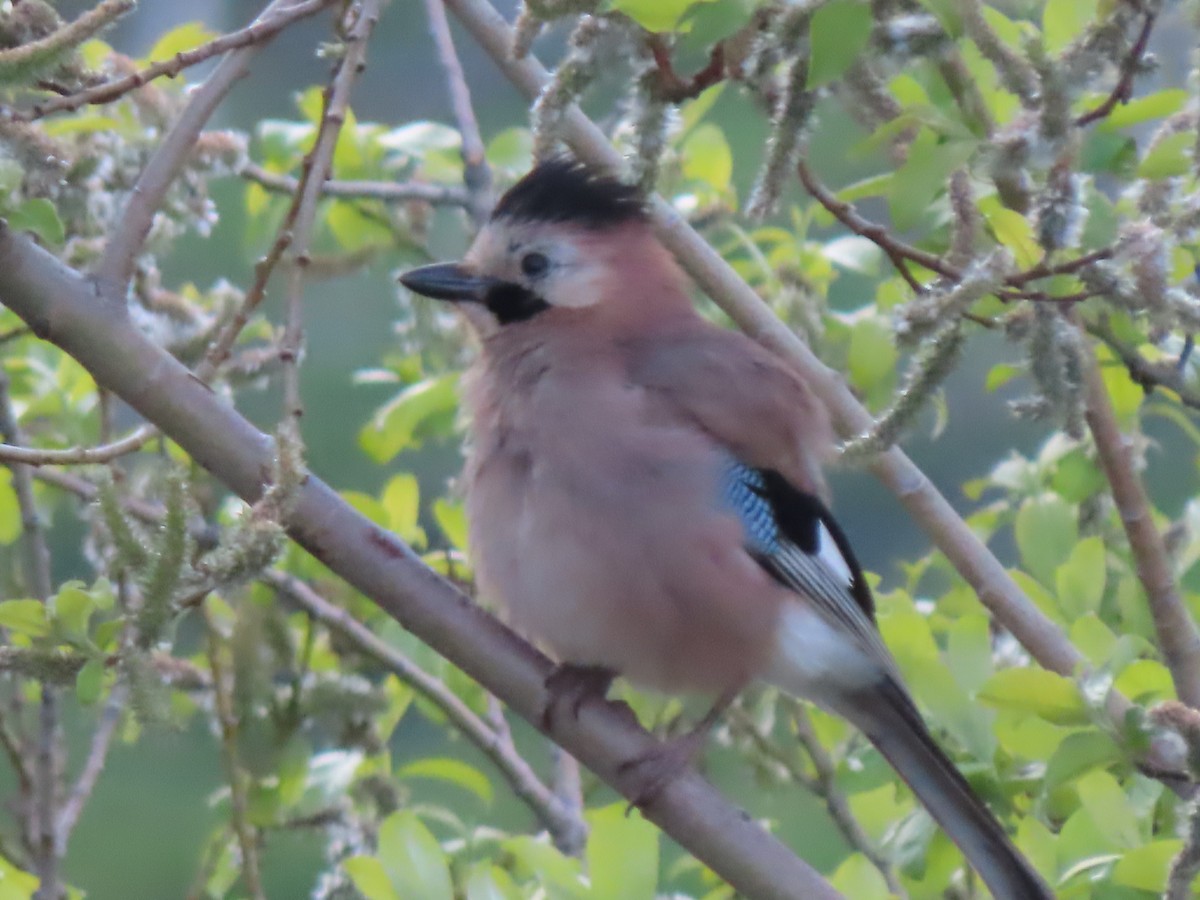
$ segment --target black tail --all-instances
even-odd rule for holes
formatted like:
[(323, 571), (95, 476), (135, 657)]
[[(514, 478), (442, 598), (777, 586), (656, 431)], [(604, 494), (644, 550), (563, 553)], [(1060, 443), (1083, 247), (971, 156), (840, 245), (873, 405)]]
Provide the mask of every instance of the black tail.
[(911, 788), (926, 809), (961, 850), (989, 888), (995, 900), (1053, 900), (1054, 894), (1038, 874), (1014, 846), (1004, 829), (971, 788), (965, 779), (932, 738), (908, 695), (898, 683), (890, 678), (868, 696), (858, 696), (855, 713), (850, 716)]

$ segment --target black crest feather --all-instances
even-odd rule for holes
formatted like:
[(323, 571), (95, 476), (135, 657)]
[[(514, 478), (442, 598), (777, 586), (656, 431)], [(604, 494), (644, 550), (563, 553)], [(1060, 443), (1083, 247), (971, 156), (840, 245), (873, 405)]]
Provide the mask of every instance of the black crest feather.
[(601, 228), (633, 221), (643, 221), (648, 217), (644, 202), (637, 188), (600, 173), (578, 162), (561, 156), (539, 164), (508, 190), (498, 202), (492, 214), (492, 218), (518, 221), (574, 223), (588, 228)]

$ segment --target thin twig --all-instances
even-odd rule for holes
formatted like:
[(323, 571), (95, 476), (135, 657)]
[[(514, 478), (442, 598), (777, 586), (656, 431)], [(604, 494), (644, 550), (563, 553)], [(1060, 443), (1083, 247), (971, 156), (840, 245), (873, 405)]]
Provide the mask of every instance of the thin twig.
[[(1147, 601), (1165, 663), (1171, 675), (1178, 699), (1189, 706), (1200, 709), (1200, 633), (1189, 613), (1176, 580), (1162, 534), (1158, 531), (1144, 486), (1136, 470), (1131, 441), (1121, 430), (1094, 353), (1084, 340), (1085, 417), (1135, 561), (1137, 573), (1147, 596)], [(1071, 316), (1078, 327), (1078, 316)]]
[(227, 52), (266, 41), (292, 22), (310, 15), (331, 4), (334, 0), (302, 0), (266, 21), (260, 18), (246, 27), (220, 36), (193, 49), (177, 53), (171, 58), (154, 63), (123, 77), (35, 104), (25, 110), (10, 110), (6, 117), (13, 121), (28, 122), (59, 112), (73, 111), (87, 105), (99, 105), (112, 102), (160, 77), (173, 78), (185, 69)]
[(138, 450), (160, 433), (153, 425), (142, 425), (123, 438), (112, 442), (92, 447), (77, 447), (60, 449), (36, 448), (0, 442), (0, 464), (20, 463), (32, 466), (104, 464)]
[(59, 847), (65, 849), (84, 807), (91, 795), (105, 765), (110, 747), (128, 698), (128, 688), (123, 684), (117, 684), (111, 691), (107, 702), (93, 732), (89, 750), (82, 769), (67, 797), (60, 808), (57, 824), (57, 841)]
[(1189, 385), (1183, 371), (1173, 362), (1155, 362), (1147, 359), (1119, 338), (1106, 321), (1086, 322), (1086, 330), (1110, 348), (1125, 367), (1131, 379), (1148, 392), (1158, 387), (1163, 387), (1175, 393), (1182, 404), (1194, 409), (1200, 409), (1200, 392)]
[[(42, 681), (37, 741), (34, 752), (34, 776), (35, 789), (33, 807), (36, 823), (35, 865), (40, 882), (37, 895), (40, 900), (58, 900), (61, 889), (59, 878), (59, 848), (56, 842), (55, 821), (58, 796), (58, 767), (60, 730), (57, 690)], [(31, 467), (23, 464), (9, 464), (22, 522), (27, 588), (33, 596), (45, 604), (53, 593), (51, 558), (43, 524), (35, 503)], [(0, 434), (11, 444), (23, 444), (23, 438), (12, 403), (9, 378), (0, 371)]]
[(587, 830), (583, 820), (548, 789), (517, 750), (511, 739), (484, 721), (441, 681), (427, 673), (399, 651), (389, 645), (343, 609), (330, 602), (300, 579), (277, 570), (269, 570), (263, 575), (263, 580), (319, 621), (380, 663), (440, 709), (454, 726), (491, 760), (516, 794), (535, 813), (557, 844), (561, 840), (565, 846), (576, 846)]
[(219, 626), (211, 619), (206, 608), (204, 618), (207, 635), (207, 649), (213, 687), (214, 707), (220, 731), (222, 756), (230, 791), (231, 823), (241, 854), (241, 869), (247, 893), (255, 900), (265, 900), (260, 873), (256, 830), (249, 820), (248, 807), (248, 793), (250, 777), (240, 763), (237, 746), (239, 725), (233, 704), (233, 676), (225, 664), (226, 642), (219, 632)]
[(461, 64), (456, 51), (442, 0), (423, 0), (431, 32), (450, 99), (452, 111), (461, 136), (461, 153), (464, 165), (464, 180), (470, 199), (470, 212), (476, 228), (482, 227), (489, 217), (493, 203), (492, 190), (492, 174), (486, 159), (485, 148), (473, 107), (470, 93)]
[[(467, 191), (459, 186), (441, 185), (414, 181), (392, 182), (337, 180), (327, 180), (321, 187), (322, 196), (329, 196), (362, 199), (373, 199), (388, 203), (425, 202), (435, 206), (466, 206), (469, 202)], [(246, 163), (239, 174), (271, 191), (295, 195), (300, 181), (295, 177), (271, 172), (254, 163)]]
[(671, 49), (662, 34), (650, 34), (646, 40), (657, 70), (653, 88), (656, 97), (669, 103), (678, 104), (698, 96), (708, 88), (720, 82), (726, 77), (726, 47), (724, 41), (719, 41), (711, 48), (706, 65), (689, 78), (684, 78), (678, 74), (674, 67), (671, 55)]
[(313, 147), (303, 160), (290, 249), (291, 265), (288, 269), (284, 333), (278, 346), (282, 369), (284, 415), (293, 421), (292, 435), (299, 436), (299, 419), (303, 412), (299, 375), (299, 365), (303, 339), (303, 292), (310, 245), (322, 185), (331, 173), (334, 152), (341, 129), (346, 120), (350, 94), (355, 81), (366, 67), (367, 41), (379, 18), (380, 0), (364, 0), (356, 6), (348, 7), (346, 15), (357, 15), (345, 38), (345, 46), (332, 78), (323, 95), (323, 109)]
[(1107, 98), (1092, 110), (1077, 117), (1074, 124), (1078, 127), (1084, 127), (1108, 116), (1117, 105), (1127, 103), (1132, 97), (1134, 80), (1140, 68), (1156, 18), (1156, 13), (1152, 10), (1147, 10), (1144, 16), (1142, 27), (1128, 54), (1121, 61), (1118, 81)]
[(201, 86), (195, 90), (180, 116), (171, 126), (141, 173), (129, 196), (120, 219), (115, 225), (96, 272), (101, 283), (114, 285), (122, 292), (132, 273), (136, 256), (140, 252), (164, 197), (187, 160), (202, 129), (217, 107), (233, 87), (247, 72), (253, 58), (281, 29), (303, 17), (295, 14), (295, 7), (303, 7), (303, 15), (312, 15), (328, 4), (311, 0), (272, 0), (249, 27), (269, 28), (266, 35), (227, 54)]

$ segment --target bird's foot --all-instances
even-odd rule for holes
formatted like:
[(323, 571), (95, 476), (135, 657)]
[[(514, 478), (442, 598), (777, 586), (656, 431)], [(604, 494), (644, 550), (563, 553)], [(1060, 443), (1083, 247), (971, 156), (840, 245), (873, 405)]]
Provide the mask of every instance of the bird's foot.
[(573, 718), (577, 718), (582, 707), (588, 700), (604, 700), (616, 674), (610, 669), (601, 666), (581, 665), (561, 663), (549, 674), (544, 683), (548, 696), (542, 711), (541, 722), (543, 730), (549, 731), (560, 714), (568, 711)]
[(630, 799), (627, 814), (635, 807), (644, 808), (653, 802), (669, 784), (689, 766), (705, 743), (708, 727), (706, 723), (703, 728), (696, 728), (684, 734), (657, 745), (640, 755), (621, 764), (618, 769), (624, 791)]

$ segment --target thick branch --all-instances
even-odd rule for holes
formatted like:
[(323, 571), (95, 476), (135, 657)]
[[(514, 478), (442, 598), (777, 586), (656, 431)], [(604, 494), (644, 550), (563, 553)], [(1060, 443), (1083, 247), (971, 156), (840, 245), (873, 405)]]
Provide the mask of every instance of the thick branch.
[[(246, 501), (258, 499), (270, 474), (274, 444), (172, 357), (149, 341), (123, 316), (112, 312), (124, 308), (120, 297), (105, 294), (23, 236), (0, 229), (0, 300), (33, 327), (35, 333), (54, 342), (88, 369), (100, 385), (118, 395)], [(316, 476), (306, 478), (286, 523), (293, 538), (431, 647), (499, 697), (512, 710), (538, 727), (547, 697), (544, 684), (553, 664), (425, 566), (411, 549), (357, 513)], [(742, 892), (755, 897), (818, 900), (840, 896), (818, 874), (729, 803), (696, 773), (689, 770), (665, 789), (645, 810), (645, 816)], [(557, 717), (549, 735), (611, 786), (631, 797), (637, 791), (621, 764), (644, 755), (655, 745), (651, 737), (615, 707), (588, 703), (577, 717)]]

